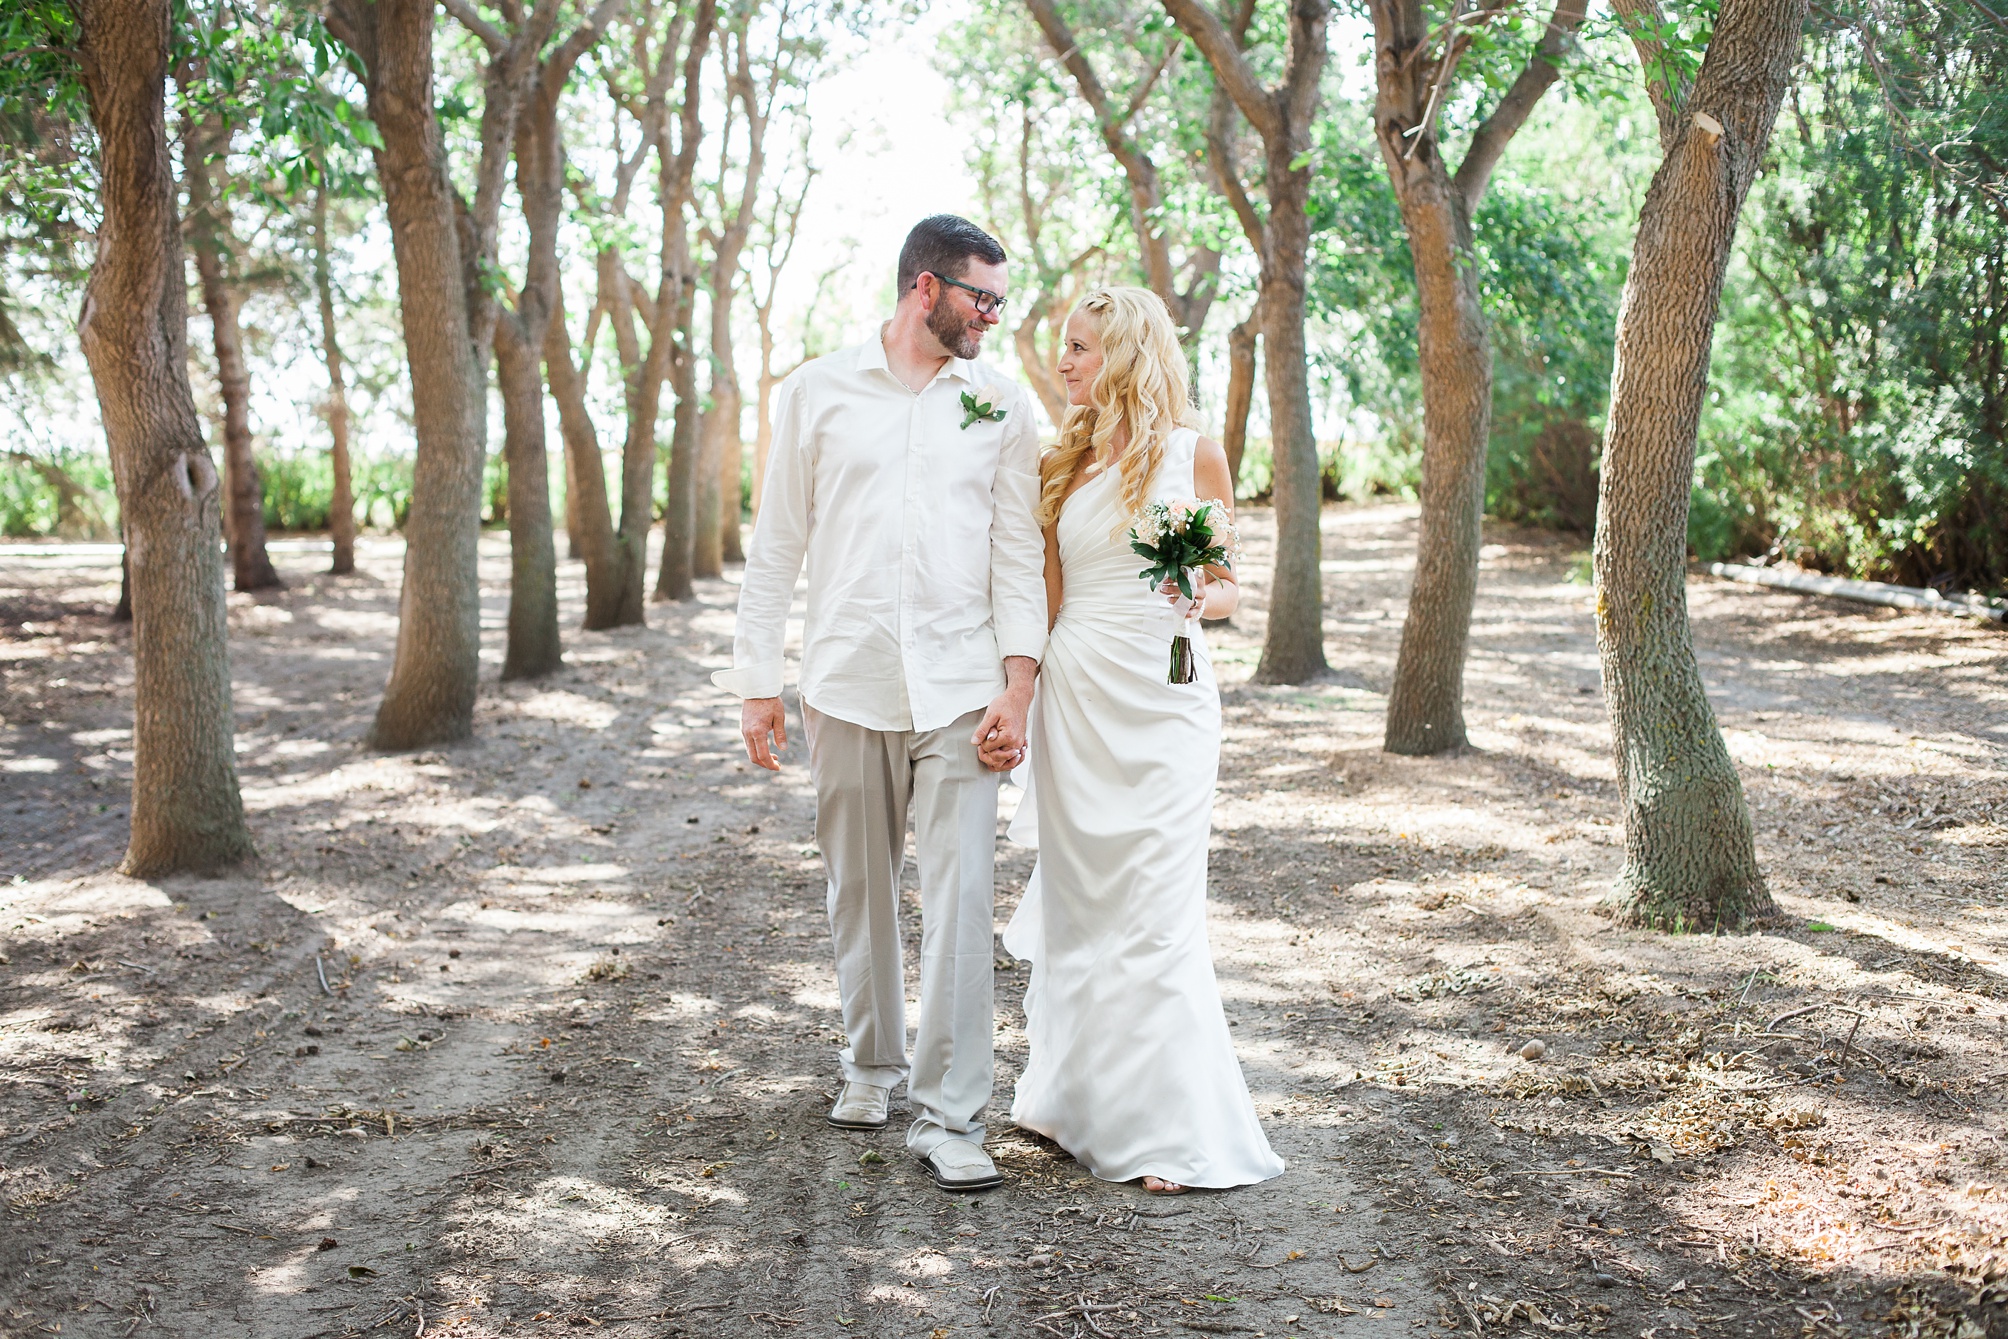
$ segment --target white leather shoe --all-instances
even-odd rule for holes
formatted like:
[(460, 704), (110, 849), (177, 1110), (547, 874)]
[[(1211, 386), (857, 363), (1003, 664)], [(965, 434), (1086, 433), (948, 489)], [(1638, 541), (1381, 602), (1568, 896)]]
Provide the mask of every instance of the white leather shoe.
[(933, 1153), (919, 1159), (939, 1188), (953, 1192), (962, 1192), (988, 1189), (1001, 1185), (1004, 1179), (985, 1150), (973, 1141), (964, 1139), (949, 1139), (936, 1147)]
[(842, 1129), (865, 1130), (881, 1130), (887, 1126), (890, 1089), (857, 1082), (845, 1082), (827, 1118), (829, 1125)]

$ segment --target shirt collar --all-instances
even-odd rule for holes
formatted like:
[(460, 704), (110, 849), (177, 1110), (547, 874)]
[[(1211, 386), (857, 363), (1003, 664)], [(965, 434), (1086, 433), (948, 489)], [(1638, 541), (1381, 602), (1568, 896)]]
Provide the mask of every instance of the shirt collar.
[[(859, 371), (880, 370), (892, 376), (883, 343), (884, 324), (862, 345), (857, 365)], [(968, 384), (974, 384), (976, 364), (973, 360), (951, 357), (937, 375), (937, 380), (941, 377), (955, 377)]]

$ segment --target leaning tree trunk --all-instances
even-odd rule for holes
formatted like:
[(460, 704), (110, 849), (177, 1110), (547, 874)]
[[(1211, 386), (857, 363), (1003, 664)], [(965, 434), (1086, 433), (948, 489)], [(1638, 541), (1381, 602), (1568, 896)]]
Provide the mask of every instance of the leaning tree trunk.
[(526, 341), (513, 313), (503, 313), (495, 326), (496, 365), (503, 405), (508, 524), (511, 542), (511, 578), (505, 658), (501, 674), (504, 681), (544, 676), (561, 664), (546, 427), (539, 351)]
[[(703, 474), (693, 566), (696, 577), (722, 576), (724, 562), (744, 562), (739, 533), (744, 449), (739, 431), (743, 402), (732, 351), (731, 311), (733, 296), (730, 277), (720, 276), (728, 258), (720, 256), (714, 260), (710, 308), (710, 406), (702, 413), (699, 432), (704, 444), (699, 464)], [(735, 275), (737, 270), (737, 247), (729, 258)]]
[(517, 185), (530, 242), (525, 278), (512, 310), (499, 310), (495, 327), (496, 367), (503, 398), (509, 527), (511, 536), (511, 583), (503, 680), (540, 677), (561, 664), (542, 361), (544, 347), (558, 299), (558, 230), (562, 211), (563, 157), (556, 112), (557, 102), (583, 38), (574, 37), (541, 69), (528, 92), (513, 136)]
[(1308, 382), (1305, 333), (1308, 171), (1299, 158), (1301, 147), (1292, 139), (1269, 146), (1267, 256), (1259, 299), (1265, 380), (1270, 413), (1277, 540), (1265, 639), (1255, 678), (1260, 683), (1303, 683), (1327, 670), (1322, 633), (1321, 514), (1322, 492)]
[[(663, 547), (654, 594), (654, 599), (683, 601), (694, 598), (694, 560), (701, 446), (698, 433), (698, 403), (695, 359), (691, 351), (692, 288), (686, 284), (677, 300), (673, 341), (676, 350), (670, 380), (675, 403), (673, 431), (667, 479)], [(671, 338), (671, 330), (665, 330), (660, 338)]]
[[(1464, 667), (1477, 582), (1492, 385), (1492, 356), (1476, 270), (1474, 237), (1459, 195), (1432, 143), (1427, 143), (1397, 192), (1419, 286), (1418, 348), (1424, 399), (1424, 442), (1416, 568), (1386, 715), (1384, 749), (1396, 754), (1427, 755), (1464, 745), (1468, 741), (1462, 708)], [(1398, 148), (1387, 153), (1391, 165), (1400, 160)]]
[(545, 362), (552, 397), (557, 403), (566, 461), (568, 527), (570, 542), (586, 568), (586, 604), (582, 627), (589, 630), (621, 625), (621, 573), (597, 432), (586, 404), (583, 378), (573, 360), (564, 311), (561, 276), (553, 291), (553, 311), (546, 337)]
[(477, 567), (483, 458), (482, 368), (475, 364), (453, 190), (449, 183), (433, 91), (433, 5), (430, 0), (375, 0), (370, 10), (368, 107), (383, 144), (374, 150), (391, 230), (414, 414), (416, 461), (408, 518), (398, 638), (392, 672), (370, 736), (375, 748), (410, 749), (470, 736), (479, 675), (480, 598)]
[(218, 477), (203, 436), (187, 376), (186, 282), (165, 118), (170, 18), (167, 0), (75, 0), (79, 45), (89, 110), (99, 143), (102, 219), (79, 324), (80, 342), (91, 369), (118, 484), (132, 590), (135, 717), (130, 843), (121, 869), (136, 877), (214, 870), (252, 854), (234, 762), (232, 693), (227, 652)]
[(745, 447), (741, 433), (743, 398), (732, 361), (727, 357), (721, 379), (714, 381), (712, 407), (708, 420), (716, 441), (714, 453), (719, 494), (720, 555), (724, 563), (744, 563), (740, 515), (744, 504)]
[(1228, 341), (1229, 373), (1226, 392), (1223, 446), (1228, 462), (1230, 479), (1238, 490), (1246, 445), (1247, 433), (1255, 383), (1257, 344), (1259, 333), (1259, 316), (1252, 313), (1249, 318), (1230, 329)]
[(694, 431), (699, 446), (696, 458), (695, 509), (692, 554), (692, 578), (717, 577), (723, 574), (722, 521), (723, 495), (719, 475), (719, 456), (722, 445), (715, 433), (713, 409), (700, 406)]
[[(615, 626), (645, 624), (646, 569), (648, 540), (653, 521), (654, 475), (658, 457), (656, 433), (663, 387), (670, 378), (677, 359), (673, 315), (655, 323), (647, 355), (631, 375), (627, 432), (622, 455), (622, 504), (616, 537), (618, 585)], [(664, 284), (659, 293), (658, 304), (674, 304), (674, 287)], [(687, 526), (684, 571), (688, 572)]]
[(346, 402), (345, 379), (334, 310), (328, 244), (326, 186), (321, 186), (315, 195), (313, 268), (321, 329), (323, 353), (329, 376), (327, 419), (331, 436), (331, 466), (333, 481), (330, 515), (332, 550), (331, 575), (353, 572), (356, 528), (349, 442), (349, 416)]
[(1625, 828), (1625, 861), (1610, 898), (1626, 922), (1678, 930), (1741, 926), (1777, 913), (1755, 857), (1752, 824), (1736, 770), (1712, 712), (1694, 653), (1686, 603), (1686, 535), (1697, 435), (1723, 278), (1741, 209), (1791, 76), (1808, 0), (1726, 0), (1691, 96), (1679, 102), (1660, 96), (1666, 156), (1646, 195), (1620, 311), (1594, 552), (1599, 653), (1613, 727)]
[(224, 472), (227, 515), (226, 530), (235, 589), (243, 592), (282, 586), (267, 552), (261, 480), (256, 465), (248, 410), (249, 382), (238, 319), (238, 298), (224, 273), (224, 252), (230, 235), (209, 154), (224, 147), (228, 132), (213, 122), (188, 136), (183, 175), (189, 193), (191, 220), (190, 239), (211, 332), (223, 412)]

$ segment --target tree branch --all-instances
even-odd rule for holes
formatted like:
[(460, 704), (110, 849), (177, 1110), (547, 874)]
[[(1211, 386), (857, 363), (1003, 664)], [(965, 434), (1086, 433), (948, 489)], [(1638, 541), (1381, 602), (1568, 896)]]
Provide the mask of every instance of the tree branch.
[(1263, 87), (1233, 37), (1212, 12), (1198, 0), (1160, 0), (1165, 10), (1199, 49), (1217, 80), (1244, 116), (1266, 140), (1282, 132), (1286, 121), (1276, 99)]
[(1231, 126), (1234, 110), (1224, 90), (1215, 86), (1206, 137), (1208, 166), (1214, 179), (1216, 188), (1226, 200), (1258, 258), (1266, 255), (1264, 220), (1246, 192), (1232, 145)]
[(507, 52), (510, 44), (507, 35), (481, 15), (468, 0), (441, 0), (442, 7), (463, 27), (480, 40), (492, 56), (500, 57)]
[(1657, 0), (1612, 0), (1613, 6), (1638, 55), (1647, 90), (1657, 118), (1662, 149), (1669, 149), (1677, 137), (1679, 125), (1679, 109), (1687, 94), (1686, 80), (1676, 73), (1667, 59), (1665, 45), (1655, 36), (1666, 21)]
[(1508, 91), (1477, 129), (1453, 180), (1465, 203), (1467, 218), (1475, 214), (1490, 177), (1507, 146), (1550, 85), (1559, 77), (1561, 63), (1585, 17), (1587, 0), (1558, 0), (1544, 33)]

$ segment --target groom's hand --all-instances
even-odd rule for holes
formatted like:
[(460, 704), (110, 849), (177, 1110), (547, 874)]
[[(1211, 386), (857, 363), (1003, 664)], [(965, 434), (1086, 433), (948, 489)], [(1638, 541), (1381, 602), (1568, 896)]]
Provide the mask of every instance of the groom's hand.
[(1013, 656), (1005, 660), (1007, 687), (990, 705), (972, 737), (982, 763), (990, 770), (998, 772), (1009, 771), (1023, 761), (1027, 736), (1027, 720), (1038, 662), (1029, 658)]
[(786, 714), (782, 698), (746, 698), (742, 704), (741, 734), (746, 746), (749, 760), (759, 767), (774, 771), (780, 770), (778, 756), (786, 747)]

